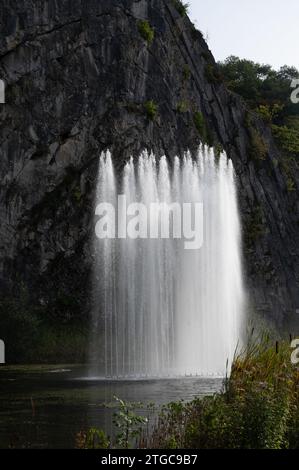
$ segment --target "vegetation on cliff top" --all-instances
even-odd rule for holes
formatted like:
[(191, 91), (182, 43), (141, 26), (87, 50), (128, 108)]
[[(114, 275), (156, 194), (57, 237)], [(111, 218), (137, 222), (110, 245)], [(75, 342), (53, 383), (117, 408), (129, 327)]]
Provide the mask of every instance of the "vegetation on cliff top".
[[(273, 135), (276, 142), (281, 151), (282, 157), (280, 163), (282, 170), (285, 174), (288, 181), (288, 189), (291, 190), (295, 187), (294, 174), (298, 169), (299, 143), (299, 105), (292, 102), (290, 98), (292, 92), (291, 83), (293, 79), (298, 79), (299, 75), (299, 71), (294, 67), (283, 66), (277, 72), (269, 65), (260, 64), (233, 56), (231, 56), (223, 62), (219, 62), (219, 70), (225, 83), (230, 90), (242, 96), (251, 110), (259, 114), (266, 124), (271, 126)], [(253, 145), (252, 151), (262, 160), (266, 158), (267, 150), (260, 137), (256, 133), (252, 137)], [(252, 126), (248, 125), (249, 131), (252, 132)]]
[(174, 6), (178, 12), (182, 17), (186, 16), (188, 13), (189, 7), (189, 3), (184, 2), (180, 0), (172, 0)]

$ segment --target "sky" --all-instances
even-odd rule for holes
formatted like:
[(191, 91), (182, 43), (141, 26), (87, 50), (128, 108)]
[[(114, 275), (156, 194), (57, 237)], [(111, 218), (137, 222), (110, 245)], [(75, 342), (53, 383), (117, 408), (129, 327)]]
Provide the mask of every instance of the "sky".
[(299, 30), (299, 0), (253, 0), (247, 1), (243, 0), (189, 0), (189, 16), (199, 30), (203, 33), (216, 60), (223, 60), (230, 55), (234, 55), (262, 63), (270, 64), (276, 69), (286, 64), (296, 66), (299, 70), (299, 44), (298, 40)]

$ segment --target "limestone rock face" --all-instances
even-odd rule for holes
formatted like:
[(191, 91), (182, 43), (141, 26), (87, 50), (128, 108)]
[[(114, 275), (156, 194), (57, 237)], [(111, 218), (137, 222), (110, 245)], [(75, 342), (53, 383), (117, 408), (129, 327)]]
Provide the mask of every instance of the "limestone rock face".
[[(299, 308), (298, 289), (298, 191), (288, 191), (286, 178), (281, 171), (278, 163), (281, 156), (275, 145), (269, 128), (247, 109), (242, 99), (227, 90), (221, 80), (212, 55), (200, 32), (196, 30), (186, 16), (182, 17), (170, 0), (2, 0), (0, 8), (0, 77), (6, 82), (6, 104), (0, 104), (0, 287), (2, 296), (18, 296), (24, 289), (35, 303), (57, 312), (70, 311), (70, 315), (86, 316), (90, 309), (90, 276), (93, 264), (92, 241), (94, 231), (93, 208), (98, 160), (101, 151), (109, 148), (119, 168), (131, 154), (136, 156), (144, 147), (171, 158), (189, 149), (194, 152), (202, 139), (222, 146), (233, 161), (236, 170), (243, 227), (244, 263), (249, 300), (252, 308), (281, 325), (298, 322), (295, 309)], [(152, 101), (158, 109), (150, 119), (146, 104)], [(153, 41), (144, 30), (144, 19), (154, 32)]]

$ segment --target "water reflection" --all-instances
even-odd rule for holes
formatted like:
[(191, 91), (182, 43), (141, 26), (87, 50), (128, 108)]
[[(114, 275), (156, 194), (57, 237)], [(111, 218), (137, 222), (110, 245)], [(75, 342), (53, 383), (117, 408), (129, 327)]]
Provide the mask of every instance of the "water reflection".
[(112, 431), (112, 416), (115, 409), (104, 406), (111, 404), (116, 396), (126, 401), (148, 403), (153, 402), (158, 406), (181, 399), (190, 400), (197, 396), (209, 395), (218, 391), (222, 385), (222, 379), (216, 378), (187, 378), (177, 379), (109, 381), (85, 379), (86, 370), (78, 367), (72, 367), (4, 369), (0, 369), (0, 448), (14, 447), (55, 448), (71, 448), (75, 446), (76, 435), (79, 431), (88, 429), (93, 426), (104, 429), (110, 435)]

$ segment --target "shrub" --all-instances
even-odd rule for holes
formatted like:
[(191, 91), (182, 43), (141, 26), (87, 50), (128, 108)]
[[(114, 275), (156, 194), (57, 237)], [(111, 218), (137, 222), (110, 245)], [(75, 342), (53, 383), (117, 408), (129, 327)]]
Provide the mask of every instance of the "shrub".
[(299, 154), (299, 130), (295, 129), (285, 126), (280, 126), (272, 125), (272, 131), (278, 145), (282, 150), (290, 154), (295, 156)]
[(189, 68), (188, 64), (185, 64), (183, 68), (183, 77), (185, 81), (189, 80), (191, 76), (190, 66)]
[(269, 151), (268, 146), (264, 140), (262, 136), (258, 130), (254, 125), (253, 118), (254, 114), (247, 112), (244, 119), (244, 124), (248, 131), (250, 139), (250, 142), (248, 150), (249, 155), (254, 161), (260, 160), (264, 160), (267, 158)]
[(224, 148), (221, 143), (217, 142), (214, 146), (214, 153), (217, 161), (218, 161), (221, 155), (224, 151)]
[(284, 106), (276, 104), (272, 105), (259, 105), (256, 111), (258, 112), (258, 113), (266, 123), (272, 123), (272, 122), (275, 118), (279, 116), (279, 115), (283, 110)]
[(189, 3), (182, 2), (181, 0), (172, 0), (174, 5), (174, 6), (178, 12), (182, 17), (186, 16), (188, 13), (189, 7)]
[(189, 109), (188, 103), (186, 101), (182, 101), (177, 104), (177, 111), (180, 113), (186, 113)]
[(147, 102), (144, 104), (146, 114), (149, 120), (154, 120), (156, 116), (158, 111), (158, 107), (156, 103), (153, 101), (151, 100)]
[(217, 84), (222, 82), (222, 77), (220, 72), (217, 66), (213, 64), (209, 63), (205, 66), (205, 74), (206, 78), (210, 84)]
[(267, 158), (268, 154), (268, 147), (263, 138), (256, 129), (252, 129), (251, 132), (251, 147), (250, 152), (253, 159), (265, 160)]
[(104, 431), (100, 429), (94, 428), (90, 428), (87, 432), (81, 431), (76, 436), (76, 449), (108, 449), (110, 446), (110, 442)]
[(171, 404), (163, 409), (153, 433), (146, 444), (148, 448), (167, 448), (204, 449), (227, 448), (258, 449), (271, 449), (298, 448), (299, 422), (299, 389), (299, 373), (290, 361), (290, 348), (288, 343), (282, 343), (279, 347), (268, 338), (263, 338), (262, 342), (249, 344), (245, 353), (235, 359), (233, 364), (230, 378), (226, 380), (226, 386), (223, 391), (212, 397), (197, 399), (190, 403), (183, 403)]
[(14, 300), (8, 299), (0, 301), (0, 327), (1, 337), (4, 341), (6, 346), (6, 363), (21, 363), (21, 364), (34, 362), (45, 363), (51, 363), (64, 362), (73, 363), (78, 362), (83, 363), (86, 358), (86, 352), (88, 349), (88, 337), (87, 330), (83, 326), (72, 323), (62, 324), (49, 319), (50, 315), (47, 307), (42, 307), (38, 305), (34, 305), (22, 293), (19, 300)]
[(138, 29), (140, 34), (143, 38), (145, 40), (149, 43), (147, 44), (151, 44), (154, 38), (154, 31), (151, 27), (148, 21), (144, 20), (142, 20), (138, 22)]
[(204, 117), (202, 113), (198, 111), (194, 113), (194, 118), (193, 116), (195, 126), (202, 139), (203, 142), (206, 143), (208, 142), (208, 133), (206, 123)]
[(118, 408), (113, 414), (113, 420), (112, 420), (116, 433), (111, 440), (106, 435), (104, 431), (96, 428), (92, 428), (87, 432), (82, 431), (77, 434), (76, 439), (76, 447), (83, 449), (101, 449), (114, 448), (129, 449), (137, 441), (141, 440), (141, 438), (144, 427), (148, 422), (148, 417), (136, 413), (136, 409), (147, 411), (150, 415), (154, 410), (154, 405), (150, 402), (147, 406), (139, 402), (127, 402), (115, 396), (114, 395), (115, 402), (105, 406), (108, 408)]
[(202, 113), (198, 111), (199, 112), (195, 112), (193, 118), (195, 126), (197, 130), (201, 137), (202, 142), (207, 144), (208, 146), (212, 146), (214, 145), (214, 141), (213, 136), (210, 132), (209, 128), (207, 126), (206, 122)]
[(270, 107), (266, 105), (260, 105), (257, 109), (258, 114), (259, 114), (266, 123), (271, 123), (272, 121), (273, 116)]
[(200, 112), (195, 112), (194, 115), (194, 120), (195, 126), (198, 131), (202, 136), (205, 134), (206, 130), (205, 121), (202, 113)]

